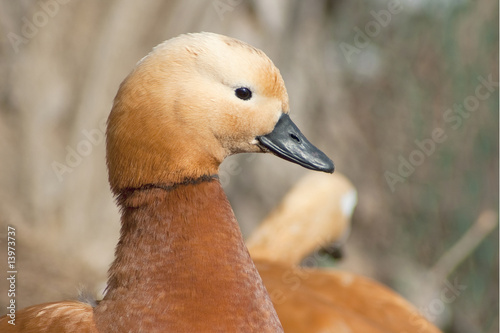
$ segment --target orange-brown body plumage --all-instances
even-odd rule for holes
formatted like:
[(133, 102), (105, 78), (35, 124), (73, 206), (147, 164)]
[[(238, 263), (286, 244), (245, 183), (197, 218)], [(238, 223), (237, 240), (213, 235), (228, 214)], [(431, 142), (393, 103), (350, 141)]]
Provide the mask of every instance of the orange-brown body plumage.
[(94, 310), (96, 325), (101, 332), (196, 332), (212, 331), (217, 332), (275, 332), (281, 329), (271, 303), (251, 260), (230, 206), (217, 179), (205, 178), (199, 182), (189, 183), (164, 188), (156, 187), (131, 191), (120, 196), (119, 201), (123, 212), (121, 237), (116, 252), (116, 259), (111, 267), (107, 295)]
[(16, 316), (15, 325), (8, 323), (8, 317), (4, 317), (0, 318), (0, 332), (11, 333), (67, 333), (71, 332), (86, 333), (98, 333), (94, 320), (93, 309), (91, 305), (76, 301), (65, 301), (61, 302), (55, 302), (36, 305), (16, 311)]

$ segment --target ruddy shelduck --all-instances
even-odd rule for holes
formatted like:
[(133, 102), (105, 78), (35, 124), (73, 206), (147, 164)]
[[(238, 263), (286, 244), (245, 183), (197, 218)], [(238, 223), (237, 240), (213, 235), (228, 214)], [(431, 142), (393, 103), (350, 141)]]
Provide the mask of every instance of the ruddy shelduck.
[(396, 333), (405, 332), (436, 333), (441, 332), (420, 314), (417, 309), (399, 295), (385, 286), (369, 278), (337, 269), (307, 268), (299, 266), (306, 256), (312, 253), (304, 262), (307, 266), (322, 266), (326, 257), (316, 251), (332, 242), (345, 243), (350, 229), (350, 219), (357, 202), (357, 193), (351, 182), (344, 176), (337, 172), (335, 174), (311, 173), (299, 181), (286, 195), (282, 201), (251, 235), (247, 241), (247, 246), (276, 310), (285, 332), (290, 333), (350, 332), (361, 333)]
[(106, 149), (110, 184), (122, 213), (120, 238), (111, 267), (105, 297), (95, 305), (72, 301), (37, 305), (16, 312), (15, 327), (9, 324), (6, 317), (0, 318), (0, 332), (279, 332), (283, 330), (268, 294), (246, 248), (234, 214), (217, 177), (219, 166), (227, 156), (242, 152), (269, 152), (310, 169), (333, 173), (333, 162), (306, 139), (290, 119), (288, 98), (284, 83), (279, 71), (262, 51), (235, 39), (211, 33), (184, 34), (161, 44), (141, 60), (120, 86), (108, 120)]
[(297, 265), (307, 256), (320, 248), (329, 246), (333, 243), (339, 244), (344, 243), (348, 236), (351, 228), (351, 217), (357, 202), (357, 191), (349, 180), (343, 175), (339, 173), (330, 174), (311, 172), (298, 181), (287, 193), (280, 203), (262, 222), (245, 241), (253, 260), (265, 260), (276, 261), (291, 265)]

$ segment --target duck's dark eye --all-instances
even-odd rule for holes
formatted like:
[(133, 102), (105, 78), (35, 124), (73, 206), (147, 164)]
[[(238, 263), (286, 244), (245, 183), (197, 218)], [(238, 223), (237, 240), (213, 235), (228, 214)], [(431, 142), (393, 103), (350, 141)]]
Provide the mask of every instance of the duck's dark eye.
[(235, 95), (239, 98), (243, 100), (248, 100), (252, 97), (252, 93), (251, 90), (245, 87), (240, 87), (242, 88), (237, 88), (235, 91)]

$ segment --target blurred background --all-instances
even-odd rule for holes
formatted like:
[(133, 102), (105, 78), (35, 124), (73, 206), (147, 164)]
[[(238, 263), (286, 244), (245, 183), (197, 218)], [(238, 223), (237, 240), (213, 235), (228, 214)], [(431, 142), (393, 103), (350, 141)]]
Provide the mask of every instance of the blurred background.
[[(239, 0), (179, 1), (18, 0), (0, 2), (0, 100), (0, 267), (6, 272), (6, 234), (8, 225), (17, 228), (17, 308), (48, 301), (76, 298), (81, 288), (98, 295), (105, 285), (107, 269), (112, 260), (119, 229), (119, 215), (107, 184), (103, 127), (119, 84), (138, 61), (160, 42), (186, 32), (210, 31), (235, 37), (262, 49), (282, 71), (290, 98), (292, 117), (305, 135), (335, 161), (337, 171), (348, 176), (358, 189), (359, 204), (354, 213), (351, 235), (345, 246), (346, 257), (333, 266), (372, 277), (400, 292), (446, 332), (498, 332), (498, 217), (477, 220), (485, 210), (498, 214), (498, 1), (438, 0), (369, 0), (359, 1)], [(243, 155), (231, 157), (221, 168), (221, 179), (245, 236), (249, 235), (258, 224), (306, 170), (270, 155)], [(440, 295), (450, 284), (461, 287), (454, 301), (444, 302)], [(7, 283), (0, 283), (0, 314), (5, 314)]]

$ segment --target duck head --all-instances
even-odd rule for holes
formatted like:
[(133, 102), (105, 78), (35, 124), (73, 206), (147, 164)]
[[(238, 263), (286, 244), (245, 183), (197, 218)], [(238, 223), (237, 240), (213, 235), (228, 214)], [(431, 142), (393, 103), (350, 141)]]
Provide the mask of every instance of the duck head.
[(208, 175), (217, 174), (220, 163), (229, 155), (242, 152), (269, 152), (310, 169), (333, 173), (333, 162), (306, 139), (290, 119), (288, 97), (284, 83), (279, 71), (263, 52), (247, 44), (232, 38), (211, 33), (185, 34), (169, 40), (155, 47), (151, 53), (138, 62), (136, 67), (121, 84), (108, 120), (107, 137), (107, 162), (112, 190), (117, 193), (126, 188), (134, 188), (150, 184), (171, 184)]

